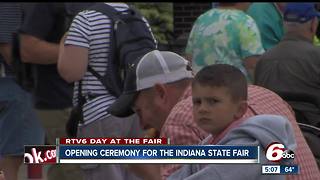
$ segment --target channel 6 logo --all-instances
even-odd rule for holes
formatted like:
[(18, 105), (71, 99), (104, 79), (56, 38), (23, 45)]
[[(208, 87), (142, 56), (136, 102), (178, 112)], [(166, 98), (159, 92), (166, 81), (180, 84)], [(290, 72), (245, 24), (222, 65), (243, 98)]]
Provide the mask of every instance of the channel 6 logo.
[(276, 142), (269, 144), (266, 150), (266, 158), (270, 161), (274, 162), (278, 162), (282, 160), (283, 159), (294, 159), (295, 155), (293, 151), (289, 150), (287, 150), (283, 144)]

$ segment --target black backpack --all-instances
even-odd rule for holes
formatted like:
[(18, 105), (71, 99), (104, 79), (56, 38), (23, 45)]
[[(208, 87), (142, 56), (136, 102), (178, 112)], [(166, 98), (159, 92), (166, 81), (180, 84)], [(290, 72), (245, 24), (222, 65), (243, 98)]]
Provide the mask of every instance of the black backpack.
[[(88, 10), (94, 10), (103, 14), (104, 14), (110, 18), (112, 22), (111, 26), (112, 30), (110, 34), (111, 45), (107, 63), (107, 70), (104, 76), (102, 76), (95, 71), (91, 66), (88, 66), (88, 71), (92, 73), (104, 86), (109, 92), (116, 97), (120, 96), (122, 92), (127, 69), (129, 64), (149, 52), (157, 48), (156, 42), (152, 33), (141, 15), (134, 9), (130, 7), (125, 11), (119, 12), (112, 7), (104, 3), (95, 3), (95, 4), (85, 9)], [(79, 81), (78, 96), (78, 105), (72, 109), (72, 111), (66, 126), (66, 130), (70, 138), (71, 137), (76, 137), (77, 131), (78, 123), (83, 121), (82, 105), (85, 103), (85, 99), (82, 95), (81, 91), (82, 81)]]
[(108, 58), (107, 67), (107, 71), (103, 77), (95, 71), (92, 67), (88, 66), (88, 70), (101, 81), (101, 82), (110, 93), (116, 97), (120, 96), (123, 90), (124, 82), (126, 75), (126, 70), (129, 64), (149, 52), (156, 49), (157, 47), (156, 41), (150, 29), (147, 25), (142, 15), (138, 11), (131, 7), (124, 11), (119, 12), (111, 6), (107, 4), (103, 3), (97, 3), (86, 10), (94, 10), (100, 12), (104, 14), (110, 18), (112, 22), (112, 32), (110, 33), (111, 45), (111, 50)]

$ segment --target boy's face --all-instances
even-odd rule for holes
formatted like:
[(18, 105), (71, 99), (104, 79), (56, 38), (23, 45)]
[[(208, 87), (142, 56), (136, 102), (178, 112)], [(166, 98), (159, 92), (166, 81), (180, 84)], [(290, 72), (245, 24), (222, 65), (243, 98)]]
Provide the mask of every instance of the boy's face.
[(221, 133), (230, 123), (242, 117), (246, 110), (247, 106), (246, 101), (239, 101), (237, 102), (233, 101), (231, 96), (228, 91), (226, 87), (218, 87), (202, 86), (196, 83), (193, 87), (192, 93), (193, 99), (193, 111), (194, 119), (198, 126), (205, 131), (214, 135)]

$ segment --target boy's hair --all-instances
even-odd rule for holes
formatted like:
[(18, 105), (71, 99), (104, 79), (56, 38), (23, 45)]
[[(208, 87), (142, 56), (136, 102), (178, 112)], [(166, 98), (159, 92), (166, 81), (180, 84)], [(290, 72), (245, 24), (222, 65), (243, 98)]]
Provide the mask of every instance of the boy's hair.
[(210, 65), (205, 67), (198, 72), (194, 78), (192, 86), (195, 86), (195, 84), (198, 84), (202, 86), (219, 87), (223, 87), (227, 88), (230, 94), (233, 101), (246, 100), (247, 100), (247, 82), (245, 77), (243, 73), (237, 68), (233, 66), (225, 64), (213, 64), (215, 65)]

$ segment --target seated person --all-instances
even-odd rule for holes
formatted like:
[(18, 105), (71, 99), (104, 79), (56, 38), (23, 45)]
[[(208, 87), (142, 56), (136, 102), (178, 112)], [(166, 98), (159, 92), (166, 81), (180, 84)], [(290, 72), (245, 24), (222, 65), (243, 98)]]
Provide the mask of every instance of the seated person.
[[(292, 109), (283, 99), (273, 92), (263, 87), (252, 85), (248, 85), (248, 107), (246, 113), (241, 117), (246, 119), (256, 115), (267, 114), (281, 115), (288, 119), (294, 130), (297, 146), (295, 153), (296, 156), (293, 163), (299, 165), (300, 169), (299, 175), (288, 175), (286, 180), (309, 179), (316, 179), (319, 172), (315, 158), (304, 137), (300, 129)], [(165, 122), (162, 127), (160, 137), (165, 137), (170, 138), (170, 144), (181, 145), (187, 145), (198, 144), (210, 134), (205, 132), (194, 122), (192, 112), (193, 107), (192, 102), (192, 95), (186, 99), (177, 103)], [(164, 164), (161, 168), (161, 173), (162, 179), (165, 179), (182, 166), (182, 164)], [(210, 144), (215, 144), (222, 138), (223, 134), (218, 137), (212, 138)], [(175, 110), (180, 110), (175, 113)]]
[[(139, 78), (133, 78), (128, 87), (135, 88), (137, 84), (143, 85), (138, 90), (130, 89), (126, 90), (122, 97), (127, 101), (120, 101), (114, 104), (112, 114), (119, 115), (127, 114), (126, 112), (133, 105), (140, 117), (142, 125), (150, 126), (155, 128), (162, 133), (161, 137), (167, 137), (168, 131), (164, 132), (170, 128), (172, 133), (170, 137), (171, 144), (197, 144), (207, 136), (207, 133), (200, 131), (201, 129), (193, 122), (191, 89), (187, 79), (191, 77), (184, 69), (188, 69), (183, 58), (174, 53), (162, 51), (152, 51), (139, 62), (139, 68), (134, 70), (132, 76), (139, 74)], [(295, 159), (299, 165), (304, 164), (306, 168), (301, 169), (301, 173), (306, 175), (298, 177), (315, 177), (311, 174), (317, 174), (314, 170), (316, 166), (315, 161), (300, 131), (290, 110), (287, 105), (281, 98), (270, 91), (260, 87), (249, 85), (249, 107), (244, 117), (250, 117), (257, 114), (275, 114), (289, 117), (291, 123), (295, 130), (298, 144), (298, 149), (295, 153), (300, 155)], [(161, 71), (163, 65), (170, 67), (170, 71)], [(142, 79), (149, 79), (148, 84), (141, 84)], [(147, 175), (145, 168), (141, 171), (140, 175)], [(310, 169), (310, 163), (315, 166)], [(156, 177), (152, 173), (150, 177)], [(160, 60), (165, 62), (159, 64)], [(179, 76), (174, 76), (174, 74), (179, 74)], [(173, 172), (172, 170), (167, 176)], [(308, 164), (304, 163), (305, 160)]]
[[(260, 164), (213, 164), (205, 166), (196, 164), (192, 165), (186, 165), (167, 178), (170, 179), (181, 179), (185, 178), (192, 179), (208, 179), (208, 177), (217, 177), (217, 179), (285, 179), (285, 176), (278, 175), (276, 176), (267, 176), (261, 174), (261, 164), (272, 164), (266, 158), (264, 152), (270, 143), (277, 142), (282, 143), (288, 149), (295, 150), (296, 146), (293, 130), (288, 120), (282, 116), (272, 115), (260, 115), (247, 119), (240, 119), (247, 110), (247, 82), (244, 75), (235, 67), (228, 65), (220, 64), (206, 67), (199, 71), (194, 80), (192, 86), (193, 90), (192, 94), (193, 98), (193, 111), (194, 119), (198, 126), (215, 137), (223, 136), (216, 144), (219, 145), (259, 145), (261, 148)], [(206, 138), (202, 143), (207, 145)]]
[(298, 122), (314, 126), (320, 128), (320, 95), (319, 91), (320, 87), (320, 81), (319, 77), (320, 73), (320, 65), (319, 61), (320, 55), (320, 51), (319, 47), (313, 45), (313, 38), (316, 34), (318, 23), (318, 17), (320, 15), (316, 10), (313, 3), (288, 3), (285, 9), (284, 16), (284, 24), (286, 32), (283, 38), (278, 44), (261, 56), (255, 71), (255, 80), (254, 84), (267, 88), (279, 94), (287, 93), (294, 94), (295, 97), (302, 95), (310, 97), (311, 101), (306, 100), (310, 98), (303, 98), (303, 101), (288, 101), (292, 108), (301, 115), (297, 116)]

